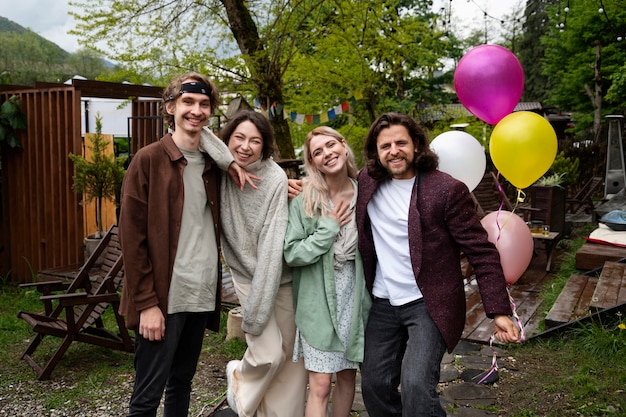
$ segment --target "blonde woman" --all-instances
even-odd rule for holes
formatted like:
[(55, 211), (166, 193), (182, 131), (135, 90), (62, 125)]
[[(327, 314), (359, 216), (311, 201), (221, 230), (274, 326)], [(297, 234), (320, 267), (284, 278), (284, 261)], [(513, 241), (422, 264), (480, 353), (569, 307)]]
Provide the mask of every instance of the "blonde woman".
[(323, 126), (315, 129), (308, 134), (304, 147), (304, 158), (308, 176), (302, 181), (302, 192), (290, 202), (287, 230), (284, 247), (285, 260), (293, 269), (293, 285), (297, 332), (294, 351), (294, 362), (302, 356), (309, 375), (309, 391), (305, 412), (306, 417), (327, 417), (332, 375), (336, 373), (336, 382), (332, 397), (332, 417), (349, 417), (354, 396), (356, 371), (363, 357), (364, 330), (371, 301), (366, 290), (361, 260), (357, 248), (357, 231), (354, 217), (357, 189), (354, 156), (344, 137), (333, 129)]

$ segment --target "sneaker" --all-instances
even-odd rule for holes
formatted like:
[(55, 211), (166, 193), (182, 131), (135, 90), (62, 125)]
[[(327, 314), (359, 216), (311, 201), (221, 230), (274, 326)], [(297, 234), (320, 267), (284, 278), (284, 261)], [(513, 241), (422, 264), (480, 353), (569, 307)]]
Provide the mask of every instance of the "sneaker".
[(226, 369), (227, 385), (227, 401), (230, 408), (235, 414), (239, 415), (236, 401), (235, 394), (232, 389), (232, 380), (234, 372), (240, 362), (239, 360), (233, 360), (228, 362)]

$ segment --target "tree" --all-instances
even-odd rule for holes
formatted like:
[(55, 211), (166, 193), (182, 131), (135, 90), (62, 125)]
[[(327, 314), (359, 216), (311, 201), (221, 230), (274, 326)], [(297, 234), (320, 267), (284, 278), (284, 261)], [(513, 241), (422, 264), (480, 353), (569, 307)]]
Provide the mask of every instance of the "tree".
[[(282, 2), (252, 2), (241, 0), (189, 0), (172, 2), (165, 0), (75, 0), (69, 4), (82, 12), (70, 12), (79, 22), (74, 33), (80, 37), (82, 43), (129, 67), (136, 74), (151, 74), (155, 83), (164, 83), (172, 74), (192, 69), (197, 71), (214, 75), (227, 90), (253, 94), (267, 112), (274, 103), (284, 105), (283, 77), (299, 41), (311, 35), (302, 28), (303, 20), (320, 7), (324, 0), (286, 0)], [(278, 115), (270, 120), (274, 128), (281, 157), (292, 158), (294, 154), (287, 120)], [(233, 38), (227, 36), (225, 28), (230, 28)], [(235, 48), (239, 49), (240, 56), (236, 55)]]
[(92, 152), (90, 159), (71, 153), (69, 157), (75, 165), (75, 174), (72, 178), (74, 182), (72, 187), (75, 192), (84, 194), (87, 202), (95, 200), (96, 223), (98, 230), (95, 237), (99, 238), (103, 236), (102, 204), (105, 199), (113, 200), (120, 190), (125, 171), (124, 165), (127, 158), (116, 158), (114, 154), (106, 154), (107, 141), (102, 134), (102, 117), (97, 113), (95, 122), (96, 133), (91, 138), (90, 148)]
[[(367, 2), (367, 8), (362, 2), (346, 0), (326, 1), (304, 24), (312, 35), (300, 44), (285, 75), (285, 89), (290, 109), (297, 109), (299, 113), (322, 114), (348, 98), (356, 96), (360, 99), (354, 103), (349, 115), (342, 115), (326, 123), (344, 133), (354, 149), (361, 149), (360, 143), (372, 121), (382, 112), (393, 110), (414, 113), (418, 103), (431, 103), (449, 99), (436, 96), (443, 90), (432, 82), (434, 73), (444, 68), (444, 58), (450, 55), (450, 42), (443, 30), (437, 27), (435, 16), (430, 10), (430, 2), (421, 0)], [(311, 128), (296, 128), (304, 134)]]
[(522, 99), (525, 101), (531, 101), (544, 102), (548, 96), (548, 92), (551, 86), (551, 78), (543, 74), (542, 65), (543, 59), (545, 52), (545, 46), (541, 41), (541, 37), (545, 35), (549, 30), (548, 26), (551, 24), (548, 18), (547, 10), (547, 6), (556, 2), (558, 0), (528, 0), (524, 14), (525, 18), (523, 33), (519, 49), (519, 58), (525, 73), (525, 85)]
[(70, 55), (67, 60), (68, 71), (72, 71), (74, 75), (79, 75), (89, 79), (101, 79), (106, 76), (106, 74), (113, 72), (113, 68), (108, 66), (102, 57), (95, 51), (85, 48), (83, 48)]
[(596, 141), (600, 138), (602, 117), (606, 113), (623, 112), (625, 102), (608, 104), (603, 97), (616, 79), (613, 74), (619, 73), (626, 59), (626, 51), (624, 41), (619, 39), (626, 31), (626, 11), (619, 0), (606, 0), (602, 2), (603, 8), (599, 10), (597, 1), (585, 0), (571, 0), (567, 11), (557, 4), (547, 10), (550, 18), (549, 32), (541, 39), (546, 48), (543, 73), (551, 79), (550, 97), (549, 102), (563, 109), (574, 111), (581, 128), (591, 127), (592, 139)]
[(124, 64), (126, 75), (152, 74), (152, 84), (161, 84), (174, 73), (192, 69), (212, 75), (225, 93), (236, 92), (255, 99), (271, 118), (282, 158), (291, 158), (294, 154), (288, 121), (281, 116), (286, 106), (302, 109), (331, 105), (357, 90), (363, 91), (363, 122), (369, 124), (381, 109), (412, 110), (416, 102), (425, 103), (449, 99), (440, 94), (441, 88), (431, 81), (434, 72), (443, 68), (442, 57), (460, 53), (437, 26), (428, 0), (371, 1), (366, 4), (353, 0), (277, 0), (266, 2), (235, 0), (189, 0), (174, 2), (163, 0), (74, 0), (69, 3), (82, 12), (72, 12), (79, 23), (75, 31), (83, 43)]
[[(384, 2), (368, 2), (367, 7), (361, 2), (339, 0), (334, 2), (326, 2), (306, 24), (314, 35), (299, 47), (284, 78), (290, 107), (297, 109), (299, 113), (318, 113), (326, 110), (357, 93), (362, 94), (362, 101), (357, 102), (357, 111), (351, 115), (350, 123), (367, 127), (382, 112), (393, 109), (411, 113), (420, 105), (426, 103), (431, 104), (449, 100), (434, 81), (434, 74), (445, 67), (444, 59), (450, 56), (453, 43), (443, 30), (435, 24), (435, 17), (426, 1)], [(341, 117), (331, 124), (336, 128), (347, 123), (347, 117)]]
[(10, 73), (11, 82), (20, 85), (33, 85), (36, 81), (57, 82), (63, 82), (68, 78), (64, 63), (69, 54), (54, 44), (42, 38), (30, 30), (25, 30), (21, 32), (0, 32), (0, 66), (1, 70)]

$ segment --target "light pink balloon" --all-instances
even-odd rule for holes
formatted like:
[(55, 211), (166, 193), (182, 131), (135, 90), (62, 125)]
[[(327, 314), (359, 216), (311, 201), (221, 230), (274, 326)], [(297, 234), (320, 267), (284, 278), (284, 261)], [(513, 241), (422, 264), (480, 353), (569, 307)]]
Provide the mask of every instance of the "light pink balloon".
[(524, 75), (522, 67), (516, 56), (510, 50), (498, 45), (482, 45), (472, 49), (463, 56), (457, 66), (454, 76), (454, 86), (458, 97), (462, 104), (474, 115), (487, 123), (495, 125), (503, 118), (512, 112), (519, 101), (523, 92), (524, 82)]
[(533, 239), (529, 228), (523, 220), (519, 216), (508, 211), (501, 210), (501, 211), (489, 213), (480, 221), (489, 235), (489, 241), (495, 244), (500, 256), (502, 266), (507, 284), (512, 285), (517, 281), (526, 270), (532, 258), (534, 246)]

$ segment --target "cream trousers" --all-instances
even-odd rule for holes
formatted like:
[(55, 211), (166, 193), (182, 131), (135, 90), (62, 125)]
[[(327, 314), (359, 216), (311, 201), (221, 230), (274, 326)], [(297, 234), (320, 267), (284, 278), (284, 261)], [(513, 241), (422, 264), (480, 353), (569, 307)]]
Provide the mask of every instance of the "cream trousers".
[[(274, 311), (262, 333), (258, 337), (245, 333), (247, 349), (232, 378), (232, 389), (236, 397), (240, 417), (253, 417), (255, 413), (257, 417), (303, 417), (304, 413), (307, 379), (308, 374), (304, 367), (302, 358), (297, 362), (291, 361), (296, 331), (292, 284), (280, 286), (276, 300)], [(239, 282), (233, 277), (233, 282), (240, 304), (244, 305), (252, 285)]]

